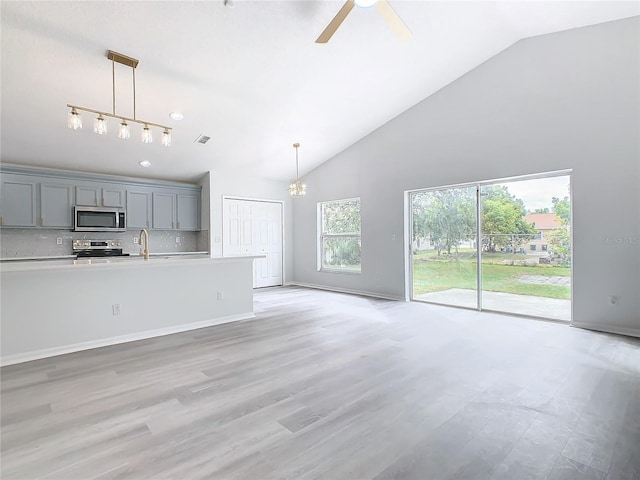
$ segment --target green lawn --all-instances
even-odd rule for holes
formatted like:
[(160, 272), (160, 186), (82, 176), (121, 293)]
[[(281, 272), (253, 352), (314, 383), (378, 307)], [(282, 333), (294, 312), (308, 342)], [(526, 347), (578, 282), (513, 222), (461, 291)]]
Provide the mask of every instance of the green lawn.
[[(546, 285), (531, 284), (519, 282), (517, 278), (523, 275), (559, 276), (570, 277), (570, 267), (547, 265), (512, 265), (503, 263), (504, 260), (523, 260), (526, 255), (496, 254), (483, 254), (482, 279), (483, 290), (564, 299), (570, 299), (571, 290), (569, 286)], [(442, 255), (438, 258), (437, 253), (432, 251), (420, 252), (414, 256), (413, 274), (414, 282), (414, 295), (445, 290), (452, 288), (476, 289), (476, 272), (477, 264), (474, 252), (470, 250), (460, 252), (457, 258), (453, 255)]]

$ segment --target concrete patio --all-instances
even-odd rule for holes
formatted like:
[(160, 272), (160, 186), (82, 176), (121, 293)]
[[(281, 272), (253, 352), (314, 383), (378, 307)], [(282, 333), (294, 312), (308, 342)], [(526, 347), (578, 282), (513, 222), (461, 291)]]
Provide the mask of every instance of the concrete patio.
[[(485, 291), (482, 295), (482, 304), (483, 310), (488, 310), (566, 321), (571, 321), (571, 300), (558, 299), (535, 296)], [(477, 294), (476, 290), (452, 288), (447, 290), (414, 296), (414, 300), (471, 308), (477, 308)]]

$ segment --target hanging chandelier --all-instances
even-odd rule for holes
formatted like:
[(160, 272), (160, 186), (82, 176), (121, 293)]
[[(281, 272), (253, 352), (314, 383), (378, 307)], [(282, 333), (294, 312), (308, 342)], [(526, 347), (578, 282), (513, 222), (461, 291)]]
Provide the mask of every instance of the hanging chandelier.
[(298, 149), (301, 145), (298, 143), (294, 143), (293, 146), (296, 152), (296, 178), (290, 181), (289, 190), (290, 195), (295, 198), (302, 197), (306, 195), (306, 184), (299, 178), (298, 159)]
[[(106, 117), (120, 119), (120, 124), (118, 132), (118, 137), (122, 139), (129, 139), (131, 135), (129, 125), (130, 122), (139, 124), (143, 126), (141, 133), (141, 141), (144, 143), (152, 143), (153, 137), (150, 127), (157, 127), (163, 130), (161, 141), (163, 146), (171, 146), (171, 127), (152, 122), (136, 119), (136, 107), (135, 94), (136, 90), (135, 75), (135, 70), (140, 60), (109, 50), (107, 52), (107, 58), (112, 61), (112, 101), (113, 107), (111, 113), (70, 104), (66, 104), (71, 110), (68, 116), (68, 127), (74, 130), (82, 129), (82, 120), (79, 111), (89, 112), (98, 115), (94, 120), (94, 132), (100, 135), (107, 134), (107, 128)], [(133, 119), (116, 114), (115, 62), (131, 67), (132, 71), (133, 87)]]

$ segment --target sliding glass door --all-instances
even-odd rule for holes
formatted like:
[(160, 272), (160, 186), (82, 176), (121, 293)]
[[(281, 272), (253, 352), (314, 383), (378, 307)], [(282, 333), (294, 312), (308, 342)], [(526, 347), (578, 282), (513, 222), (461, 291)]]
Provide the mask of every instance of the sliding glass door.
[(476, 192), (476, 186), (471, 187), (449, 188), (411, 193), (411, 197), (413, 233), (412, 237), (413, 299), (461, 307), (476, 308), (477, 301)]
[(412, 299), (440, 304), (570, 321), (571, 317), (571, 232), (570, 176), (556, 175), (425, 190), (410, 193), (412, 239), (411, 246), (411, 270)]
[(482, 309), (569, 321), (571, 317), (570, 212), (569, 175), (507, 182), (480, 186), (482, 210), (482, 251), (481, 255), (482, 291), (481, 305)]

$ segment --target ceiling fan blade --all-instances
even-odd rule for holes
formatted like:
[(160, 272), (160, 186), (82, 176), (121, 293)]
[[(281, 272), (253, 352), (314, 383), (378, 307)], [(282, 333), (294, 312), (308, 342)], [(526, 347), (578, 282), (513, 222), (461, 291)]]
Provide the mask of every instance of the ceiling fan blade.
[(337, 30), (343, 22), (352, 9), (354, 8), (355, 4), (355, 0), (347, 0), (346, 2), (337, 14), (332, 20), (321, 34), (316, 41), (316, 43), (327, 43)]
[(394, 33), (400, 40), (405, 41), (409, 40), (412, 36), (412, 33), (400, 17), (391, 6), (387, 0), (378, 0), (376, 3), (376, 7), (379, 13)]

